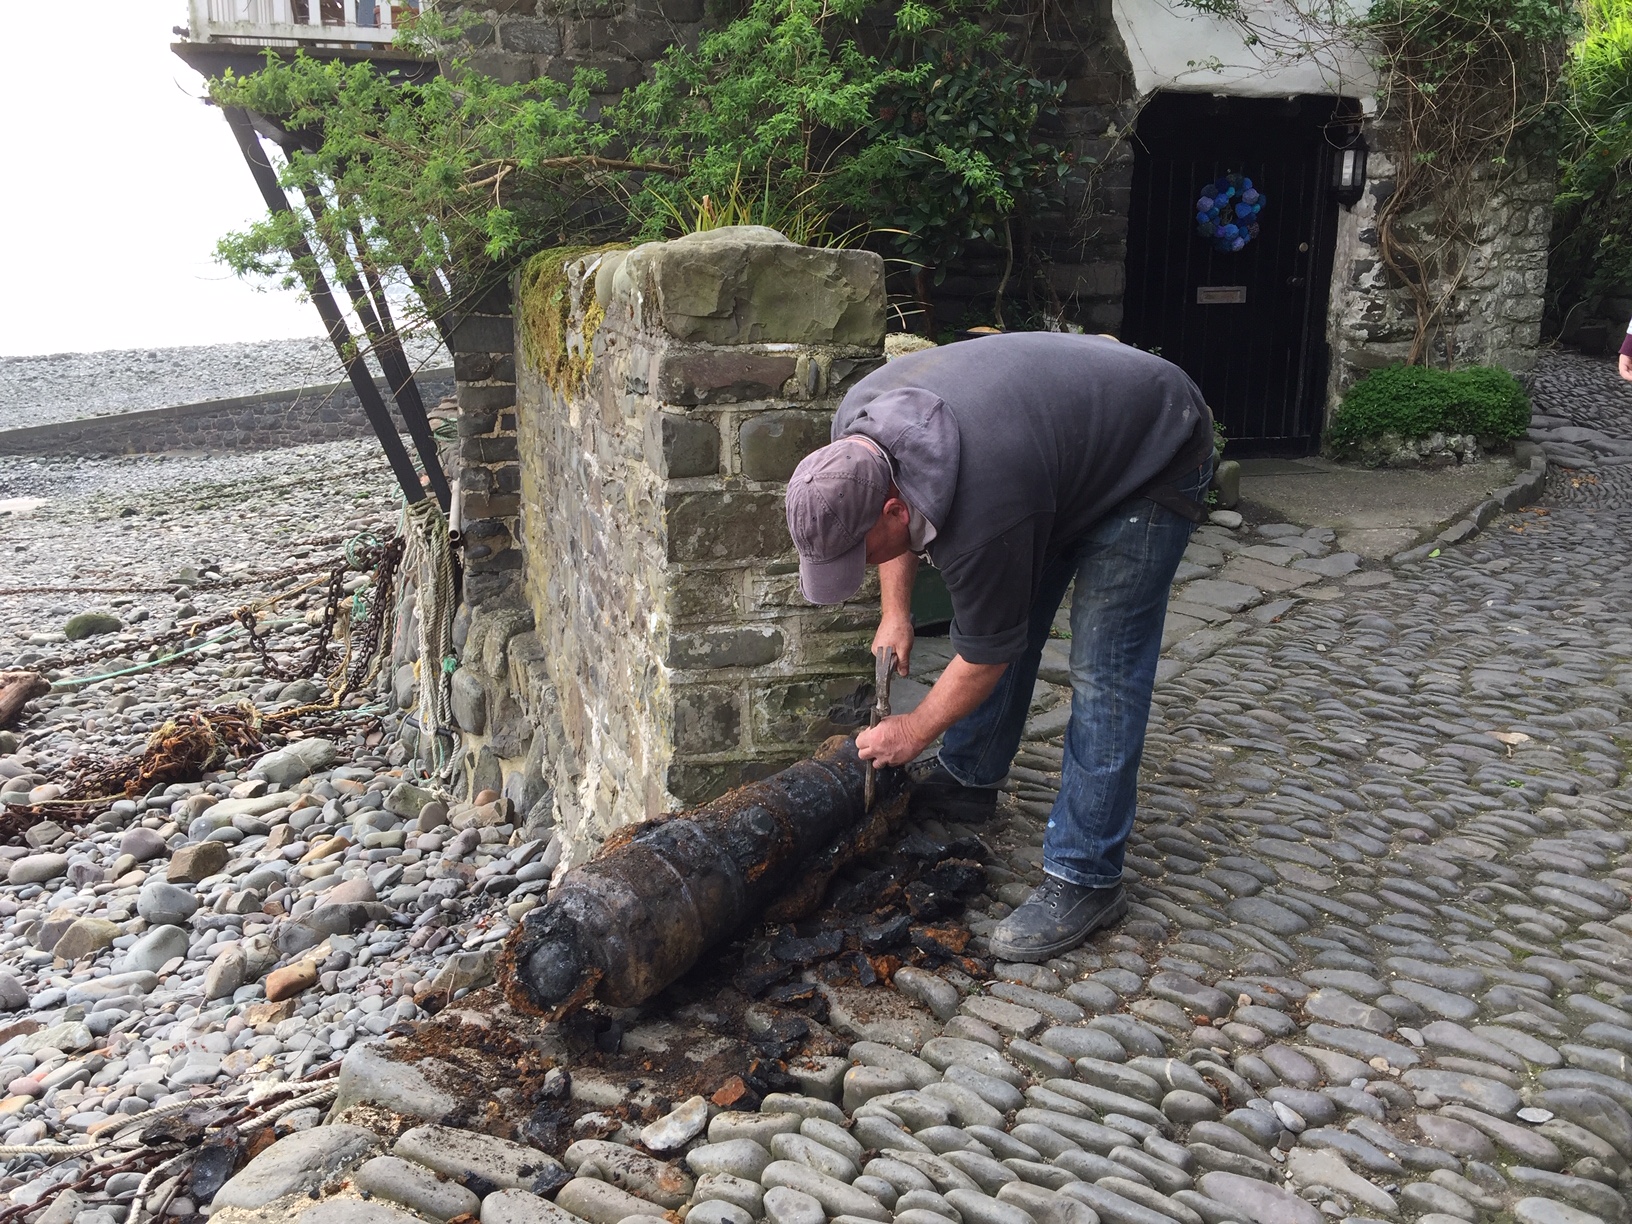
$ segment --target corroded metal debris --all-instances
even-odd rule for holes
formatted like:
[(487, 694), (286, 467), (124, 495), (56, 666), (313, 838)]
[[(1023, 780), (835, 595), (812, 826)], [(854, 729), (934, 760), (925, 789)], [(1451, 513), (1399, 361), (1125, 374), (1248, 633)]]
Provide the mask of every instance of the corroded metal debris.
[(498, 977), (511, 1004), (555, 1019), (593, 999), (615, 1006), (633, 1006), (650, 998), (684, 974), (710, 948), (754, 918), (791, 921), (817, 906), (834, 872), (856, 857), (876, 850), (905, 811), (909, 780), (900, 769), (879, 770), (873, 810), (864, 807), (864, 767), (853, 740), (834, 736), (814, 756), (695, 809), (631, 826), (611, 839), (593, 859), (568, 873), (547, 902), (530, 912), (507, 942)]

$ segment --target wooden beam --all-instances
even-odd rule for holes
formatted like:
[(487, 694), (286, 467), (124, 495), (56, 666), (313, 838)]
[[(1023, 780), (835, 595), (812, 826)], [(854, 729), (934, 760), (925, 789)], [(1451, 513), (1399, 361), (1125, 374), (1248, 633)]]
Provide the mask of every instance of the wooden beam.
[[(292, 244), (289, 251), (320, 316), (407, 501), (414, 504), (427, 496), (384, 402), (308, 243), (302, 237)], [(223, 112), (267, 206), (275, 214), (292, 214), (293, 210), (246, 111), (238, 107), (223, 107)]]
[(26, 670), (0, 672), (0, 729), (10, 728), (17, 722), (27, 702), (50, 692), (51, 684), (38, 672)]

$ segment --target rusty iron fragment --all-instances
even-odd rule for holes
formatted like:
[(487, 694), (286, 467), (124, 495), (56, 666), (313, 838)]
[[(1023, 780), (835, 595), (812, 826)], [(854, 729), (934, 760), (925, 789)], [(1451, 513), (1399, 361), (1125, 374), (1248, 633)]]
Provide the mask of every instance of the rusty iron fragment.
[(591, 860), (567, 873), (548, 901), (528, 913), (506, 944), (498, 976), (511, 1005), (555, 1019), (593, 999), (614, 1006), (634, 1006), (650, 998), (691, 969), (707, 950), (760, 916), (786, 921), (816, 908), (833, 874), (854, 858), (877, 848), (905, 812), (909, 783), (904, 770), (878, 770), (873, 811), (865, 810), (864, 769), (853, 739), (834, 737), (825, 742), (816, 755), (695, 809), (637, 824), (613, 837)]

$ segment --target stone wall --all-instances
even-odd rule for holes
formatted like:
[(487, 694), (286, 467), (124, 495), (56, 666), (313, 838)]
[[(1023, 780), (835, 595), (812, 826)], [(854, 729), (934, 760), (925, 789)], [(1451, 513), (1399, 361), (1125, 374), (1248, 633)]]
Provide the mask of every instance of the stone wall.
[[(869, 699), (873, 584), (844, 608), (814, 608), (800, 597), (783, 507), (785, 480), (801, 457), (827, 440), (830, 416), (846, 388), (881, 361), (885, 305), (882, 261), (872, 253), (802, 248), (767, 230), (739, 228), (580, 259), (568, 266), (571, 322), (564, 337), (518, 337), (515, 439), (519, 451), (521, 591), (467, 610), (453, 697), (464, 744), (482, 781), (531, 809), (534, 824), (557, 821), (573, 862), (622, 824), (708, 798), (807, 754), (824, 736), (859, 725)], [(590, 359), (587, 374), (548, 386), (528, 351), (557, 342)]]
[[(349, 382), (58, 422), (0, 431), (0, 454), (146, 454), (177, 451), (249, 451), (374, 436), (370, 425)], [(453, 391), (451, 372), (444, 369), (420, 372), (415, 378), (426, 404), (433, 405)], [(382, 382), (382, 394), (391, 402)]]
[(669, 44), (694, 45), (705, 25), (705, 0), (489, 0), (439, 0), (437, 9), (467, 21), (464, 57), (473, 69), (510, 84), (545, 77), (569, 81), (577, 68), (593, 68), (606, 74), (609, 96), (636, 84)]
[[(1555, 183), (1546, 159), (1534, 157), (1520, 160), (1511, 176), (1495, 192), (1486, 208), (1464, 282), (1446, 316), (1446, 324), (1430, 341), (1431, 360), (1443, 361), (1448, 353), (1456, 365), (1490, 364), (1522, 373), (1533, 365), (1540, 334)], [(1393, 134), (1386, 121), (1369, 121), (1364, 132), (1371, 146), (1367, 187), (1359, 203), (1340, 213), (1327, 328), (1332, 355), (1329, 384), (1328, 421), (1344, 390), (1373, 369), (1403, 362), (1415, 332), (1415, 317), (1409, 294), (1394, 284), (1380, 258), (1375, 220), (1378, 206), (1394, 190)], [(1414, 218), (1416, 225), (1432, 227), (1432, 217)]]
[[(543, 828), (552, 821), (552, 796), (542, 756), (545, 739), (533, 733), (538, 721), (548, 718), (554, 702), (536, 696), (524, 709), (517, 699), (527, 694), (527, 673), (518, 670), (512, 683), (510, 659), (523, 657), (523, 643), (512, 648), (511, 639), (532, 629), (521, 588), (522, 552), (518, 545), (521, 477), (517, 435), (515, 336), (508, 285), (501, 285), (481, 297), (453, 322), (449, 341), (458, 408), (457, 439), (442, 445), (443, 467), (458, 483), (449, 526), (462, 537), (460, 602), (451, 632), (460, 664), (450, 683), (458, 742), (444, 739), (444, 749), (455, 754), (452, 783), (468, 797), (490, 789), (507, 799), (517, 822)], [(409, 716), (404, 740), (428, 765), (435, 762), (429, 744), (422, 745), (416, 717), (422, 668), (418, 659), (417, 591), (411, 576), (396, 630), (393, 663), (395, 704)]]
[(501, 285), (488, 293), (457, 320), (450, 333), (459, 415), (457, 452), (450, 469), (457, 473), (461, 495), (457, 527), (464, 535), (465, 598), (473, 607), (499, 603), (514, 595), (522, 558), (515, 545), (515, 528), (519, 511), (520, 470), (516, 439), (516, 385), (513, 326), (508, 285)]

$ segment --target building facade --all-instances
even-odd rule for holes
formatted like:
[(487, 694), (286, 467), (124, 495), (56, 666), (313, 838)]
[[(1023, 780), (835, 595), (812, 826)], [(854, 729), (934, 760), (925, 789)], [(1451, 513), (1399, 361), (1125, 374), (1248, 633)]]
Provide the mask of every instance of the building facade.
[[(1041, 76), (1066, 83), (1057, 132), (1087, 168), (1070, 201), (1069, 215), (1037, 236), (1041, 275), (1065, 325), (1113, 334), (1175, 360), (1200, 383), (1238, 454), (1311, 454), (1343, 389), (1370, 369), (1403, 360), (1416, 328), (1409, 296), (1393, 285), (1379, 255), (1375, 215), (1393, 189), (1395, 139), (1375, 71), (1363, 52), (1309, 25), (1286, 0), (1258, 0), (1243, 7), (1245, 26), (1169, 0), (1067, 0), (1030, 15), (1024, 56)], [(671, 43), (693, 41), (719, 16), (700, 0), (443, 0), (472, 19), (470, 66), (505, 80), (567, 76), (579, 65), (602, 69), (614, 91), (634, 84)], [(1477, 243), (1429, 352), (1455, 362), (1527, 367), (1539, 337), (1553, 182), (1545, 160), (1517, 167), (1485, 205)], [(1222, 251), (1197, 231), (1196, 206), (1204, 188), (1231, 174), (1250, 180), (1264, 199), (1256, 236), (1240, 250)], [(938, 289), (937, 318), (959, 325), (986, 322), (1002, 268), (1002, 253), (974, 248)]]

